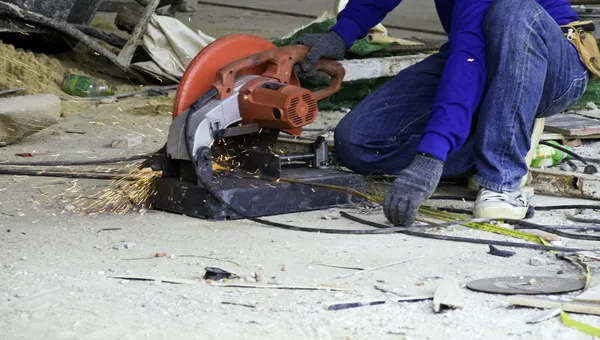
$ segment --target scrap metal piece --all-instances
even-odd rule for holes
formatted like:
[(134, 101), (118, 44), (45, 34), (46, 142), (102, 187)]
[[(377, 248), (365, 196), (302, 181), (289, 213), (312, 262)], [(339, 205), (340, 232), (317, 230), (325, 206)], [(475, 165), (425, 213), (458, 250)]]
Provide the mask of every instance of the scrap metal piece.
[(555, 294), (571, 292), (583, 289), (585, 286), (585, 281), (574, 279), (567, 279), (555, 277), (527, 276), (519, 277), (504, 277), (484, 279), (472, 281), (467, 284), (467, 288), (474, 291), (497, 294), (514, 295), (527, 295), (550, 294)]
[(236, 278), (240, 277), (237, 274), (224, 270), (220, 268), (212, 267), (206, 267), (205, 270), (206, 271), (203, 277), (205, 280), (209, 280), (218, 281), (226, 279)]
[(488, 254), (501, 257), (505, 257), (507, 258), (516, 255), (516, 252), (512, 251), (510, 251), (502, 250), (492, 245), (489, 245), (490, 250), (489, 250)]

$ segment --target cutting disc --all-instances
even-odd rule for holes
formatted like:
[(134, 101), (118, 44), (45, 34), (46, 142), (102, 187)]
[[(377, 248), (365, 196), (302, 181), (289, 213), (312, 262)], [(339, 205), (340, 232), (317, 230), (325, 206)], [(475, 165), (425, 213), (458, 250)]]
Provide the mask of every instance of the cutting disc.
[[(173, 110), (173, 118), (184, 111), (200, 97), (207, 92), (215, 81), (217, 72), (222, 68), (233, 62), (261, 52), (276, 48), (276, 46), (270, 41), (257, 36), (244, 34), (235, 34), (218, 39), (202, 49), (198, 55), (191, 62), (183, 75), (175, 98)], [(240, 73), (241, 74), (252, 74), (261, 75), (266, 69), (266, 64), (262, 66), (251, 68)], [(290, 84), (295, 85), (299, 85), (299, 80), (295, 76), (290, 79)]]
[(580, 290), (585, 287), (585, 282), (577, 279), (566, 279), (554, 277), (522, 276), (520, 277), (508, 277), (492, 278), (472, 281), (467, 284), (467, 288), (476, 291), (488, 293), (515, 295), (529, 295), (565, 293)]

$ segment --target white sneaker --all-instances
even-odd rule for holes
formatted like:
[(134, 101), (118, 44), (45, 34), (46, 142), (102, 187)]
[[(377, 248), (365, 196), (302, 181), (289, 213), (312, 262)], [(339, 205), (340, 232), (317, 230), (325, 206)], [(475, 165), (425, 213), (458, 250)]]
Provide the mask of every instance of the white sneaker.
[(479, 192), (475, 204), (474, 213), (473, 213), (476, 218), (495, 219), (501, 220), (508, 219), (520, 220), (525, 218), (528, 210), (528, 206), (527, 199), (520, 190), (512, 192), (497, 192), (483, 187)]

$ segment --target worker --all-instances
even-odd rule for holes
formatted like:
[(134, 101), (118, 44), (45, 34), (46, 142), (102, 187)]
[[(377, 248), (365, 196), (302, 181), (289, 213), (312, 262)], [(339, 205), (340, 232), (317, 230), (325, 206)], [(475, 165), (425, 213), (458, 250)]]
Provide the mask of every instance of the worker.
[[(528, 200), (519, 188), (529, 169), (525, 159), (532, 142), (532, 132), (535, 119), (558, 114), (578, 102), (586, 89), (590, 76), (576, 49), (565, 36), (561, 26), (577, 21), (578, 17), (567, 0), (435, 0), (437, 12), (449, 39), (439, 52), (404, 70), (368, 96), (341, 120), (335, 131), (335, 148), (337, 158), (342, 165), (362, 174), (384, 173), (397, 176), (384, 202), (384, 214), (395, 225), (412, 225), (422, 202), (430, 198), (442, 178), (450, 178), (473, 171), (479, 190), (474, 209), (475, 217), (495, 219), (524, 219), (528, 210)], [(362, 38), (402, 1), (400, 0), (351, 0), (338, 16), (337, 22), (329, 32), (321, 34), (302, 34), (296, 42), (310, 47), (309, 53), (298, 66), (303, 73), (310, 75), (315, 64), (321, 58), (341, 59), (356, 40)]]

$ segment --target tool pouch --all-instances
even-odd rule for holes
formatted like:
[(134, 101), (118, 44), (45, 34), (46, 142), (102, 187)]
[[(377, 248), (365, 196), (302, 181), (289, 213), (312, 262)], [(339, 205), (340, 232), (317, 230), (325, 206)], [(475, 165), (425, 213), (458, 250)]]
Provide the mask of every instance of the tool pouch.
[(586, 67), (591, 74), (591, 79), (596, 79), (600, 78), (600, 52), (598, 46), (597, 40), (593, 37), (592, 33), (595, 29), (595, 25), (593, 21), (577, 21), (561, 26), (563, 32), (569, 41), (574, 45), (578, 52), (581, 62), (583, 62)]

